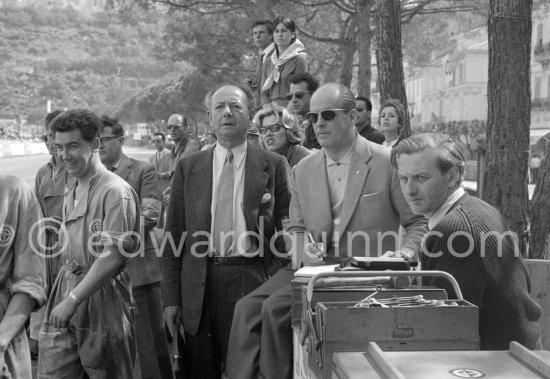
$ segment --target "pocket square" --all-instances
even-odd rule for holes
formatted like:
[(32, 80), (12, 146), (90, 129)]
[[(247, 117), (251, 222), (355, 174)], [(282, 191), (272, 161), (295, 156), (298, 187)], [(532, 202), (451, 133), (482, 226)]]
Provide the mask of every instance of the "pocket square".
[(269, 203), (271, 201), (272, 197), (270, 193), (264, 193), (264, 195), (263, 195), (261, 200), (261, 204)]

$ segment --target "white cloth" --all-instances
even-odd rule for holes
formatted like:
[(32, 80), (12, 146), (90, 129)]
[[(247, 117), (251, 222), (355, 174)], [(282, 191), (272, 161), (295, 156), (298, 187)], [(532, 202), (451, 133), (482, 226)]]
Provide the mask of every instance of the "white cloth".
[(428, 229), (431, 230), (442, 220), (450, 208), (464, 195), (465, 191), (462, 187), (460, 187), (452, 193), (441, 206), (438, 210), (431, 214), (424, 215), (429, 220), (428, 225)]
[(278, 57), (276, 51), (271, 55), (271, 59), (274, 66), (273, 70), (268, 76), (262, 88), (263, 91), (267, 91), (272, 87), (274, 83), (278, 83), (280, 76), (280, 67), (290, 60), (300, 55), (306, 55), (304, 46), (297, 38), (296, 41), (291, 45)]

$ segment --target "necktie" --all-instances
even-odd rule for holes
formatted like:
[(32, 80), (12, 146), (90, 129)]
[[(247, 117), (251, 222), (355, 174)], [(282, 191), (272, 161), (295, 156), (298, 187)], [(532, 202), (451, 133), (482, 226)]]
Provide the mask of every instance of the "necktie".
[(228, 233), (233, 231), (233, 198), (234, 176), (233, 154), (231, 150), (228, 150), (222, 171), (220, 177), (216, 207), (213, 232), (214, 243), (213, 244), (217, 254), (224, 256), (231, 247), (233, 239)]

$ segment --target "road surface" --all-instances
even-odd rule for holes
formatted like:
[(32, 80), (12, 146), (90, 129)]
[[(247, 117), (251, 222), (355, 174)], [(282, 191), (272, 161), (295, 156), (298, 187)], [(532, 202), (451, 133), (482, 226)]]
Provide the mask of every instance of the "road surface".
[[(12, 175), (23, 179), (34, 188), (34, 181), (36, 173), (43, 164), (49, 161), (50, 156), (45, 154), (41, 155), (18, 156), (14, 157), (4, 157), (0, 158), (0, 173)], [(153, 154), (154, 150), (132, 147), (124, 147), (124, 151), (128, 156), (139, 160), (148, 161), (149, 156)]]

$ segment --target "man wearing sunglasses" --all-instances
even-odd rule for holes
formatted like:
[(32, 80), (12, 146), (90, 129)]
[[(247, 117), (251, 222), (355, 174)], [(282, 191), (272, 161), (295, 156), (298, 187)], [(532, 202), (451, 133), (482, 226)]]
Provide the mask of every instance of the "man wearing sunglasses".
[(356, 99), (356, 107), (357, 115), (356, 128), (358, 133), (362, 136), (368, 140), (376, 143), (381, 145), (385, 141), (385, 137), (383, 132), (374, 128), (371, 124), (371, 120), (372, 104), (370, 100), (364, 97), (358, 96)]
[(311, 73), (301, 72), (293, 75), (290, 79), (290, 88), (286, 98), (289, 101), (287, 109), (292, 113), (296, 115), (304, 131), (305, 139), (304, 137), (303, 146), (309, 149), (320, 149), (311, 124), (305, 120), (305, 116), (309, 112), (311, 96), (319, 87), (319, 82)]
[[(350, 256), (379, 256), (386, 252), (399, 250), (402, 255), (411, 259), (419, 255), (422, 236), (427, 232), (427, 221), (423, 216), (415, 215), (404, 198), (396, 172), (392, 168), (388, 150), (358, 135), (355, 128), (357, 114), (355, 96), (346, 86), (330, 83), (321, 87), (313, 94), (307, 119), (312, 125), (322, 149), (303, 159), (294, 167), (291, 177), (291, 187), (290, 221), (288, 229), (287, 250), (292, 255), (294, 268), (315, 265), (346, 263)], [(241, 329), (241, 334), (246, 334), (246, 341), (229, 349), (242, 349), (240, 364), (229, 374), (230, 378), (254, 377), (273, 378), (292, 378), (291, 289), (289, 276), (286, 285), (277, 274), (264, 285), (263, 302), (256, 311), (262, 316), (256, 318), (256, 324), (249, 325), (246, 332)], [(406, 234), (399, 242), (399, 225), (404, 227)], [(236, 332), (237, 326), (234, 321), (232, 333)]]

